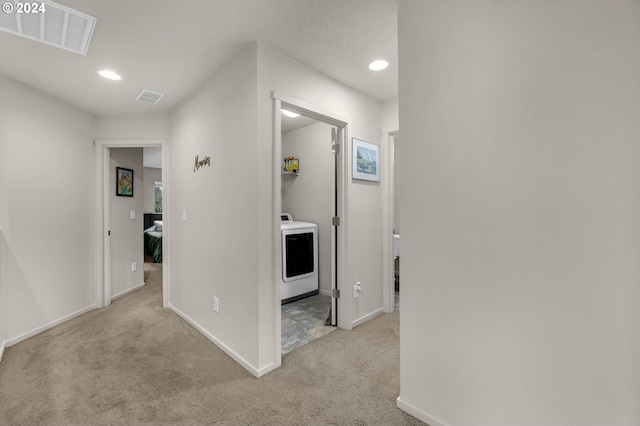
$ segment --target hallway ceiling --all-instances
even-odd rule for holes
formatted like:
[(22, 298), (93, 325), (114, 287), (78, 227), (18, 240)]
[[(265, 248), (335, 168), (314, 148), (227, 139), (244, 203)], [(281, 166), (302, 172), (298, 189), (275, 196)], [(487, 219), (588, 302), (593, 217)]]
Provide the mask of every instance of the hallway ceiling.
[[(76, 105), (96, 115), (111, 115), (165, 111), (173, 107), (209, 79), (254, 42), (264, 44), (313, 68), (340, 82), (381, 101), (397, 96), (397, 0), (187, 0), (180, 2), (161, 0), (60, 0), (56, 2), (96, 17), (97, 21), (87, 55), (83, 56), (0, 31), (0, 74), (38, 89)], [(158, 104), (147, 104), (134, 100), (144, 89), (166, 95)], [(390, 68), (377, 73), (367, 70), (368, 63), (380, 57), (390, 61)], [(105, 68), (113, 69), (123, 77), (119, 82), (104, 79), (96, 73)]]

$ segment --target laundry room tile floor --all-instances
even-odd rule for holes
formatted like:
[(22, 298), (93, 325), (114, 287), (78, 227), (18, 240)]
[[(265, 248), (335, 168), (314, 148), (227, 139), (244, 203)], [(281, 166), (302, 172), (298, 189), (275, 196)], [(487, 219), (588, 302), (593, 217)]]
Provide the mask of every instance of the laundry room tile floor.
[(325, 323), (330, 313), (331, 303), (331, 297), (322, 294), (319, 294), (296, 301), (281, 306), (282, 340), (282, 356), (297, 348), (329, 333), (335, 330), (337, 327), (330, 326), (326, 326)]

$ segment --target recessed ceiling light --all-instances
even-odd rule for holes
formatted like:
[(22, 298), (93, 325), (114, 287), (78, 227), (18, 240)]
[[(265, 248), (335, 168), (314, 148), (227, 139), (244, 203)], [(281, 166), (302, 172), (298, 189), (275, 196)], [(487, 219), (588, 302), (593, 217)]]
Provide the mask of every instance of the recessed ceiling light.
[(121, 80), (121, 76), (114, 72), (115, 71), (107, 70), (102, 70), (98, 72), (103, 77), (112, 80), (117, 80), (115, 81)]
[(383, 60), (378, 60), (371, 62), (369, 65), (369, 69), (375, 71), (377, 71), (382, 70), (387, 68), (389, 64), (387, 61)]
[(300, 114), (296, 113), (283, 109), (281, 109), (281, 112), (285, 115), (292, 118), (295, 118), (300, 116)]

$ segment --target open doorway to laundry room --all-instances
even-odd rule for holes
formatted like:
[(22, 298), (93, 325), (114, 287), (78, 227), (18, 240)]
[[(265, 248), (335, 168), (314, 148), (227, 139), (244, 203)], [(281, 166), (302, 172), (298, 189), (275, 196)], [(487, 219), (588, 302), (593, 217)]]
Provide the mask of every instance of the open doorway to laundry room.
[(280, 138), (276, 140), (282, 160), (278, 177), (281, 185), (280, 203), (280, 267), (280, 305), (281, 356), (333, 331), (338, 323), (338, 279), (339, 213), (341, 205), (339, 190), (342, 174), (340, 146), (346, 132), (346, 123), (335, 121), (296, 105), (283, 102), (276, 111)]
[(164, 140), (96, 140), (96, 174), (98, 205), (96, 222), (99, 235), (97, 251), (98, 255), (98, 271), (96, 283), (97, 307), (107, 307), (114, 300), (141, 290), (157, 300), (159, 305), (166, 306), (168, 291), (166, 253), (168, 242), (166, 223), (162, 215), (168, 211), (165, 194), (166, 186), (166, 145)]
[(335, 329), (331, 321), (332, 257), (332, 230), (331, 220), (335, 194), (332, 139), (333, 126), (302, 114), (290, 111), (285, 108), (281, 111), (281, 150), (283, 158), (281, 186), (282, 236), (282, 256), (283, 260), (281, 304), (282, 338), (282, 355), (329, 333)]

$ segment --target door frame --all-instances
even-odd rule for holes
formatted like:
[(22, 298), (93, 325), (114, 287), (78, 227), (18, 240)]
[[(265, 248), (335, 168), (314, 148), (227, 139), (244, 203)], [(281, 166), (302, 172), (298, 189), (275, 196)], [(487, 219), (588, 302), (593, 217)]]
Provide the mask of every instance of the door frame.
[(162, 267), (163, 271), (163, 307), (167, 308), (169, 301), (169, 282), (170, 260), (168, 253), (170, 234), (169, 213), (169, 197), (168, 160), (167, 156), (168, 148), (166, 139), (96, 139), (94, 143), (96, 208), (95, 213), (96, 251), (96, 275), (95, 279), (96, 307), (101, 308), (109, 306), (112, 298), (111, 291), (110, 262), (110, 239), (108, 234), (110, 229), (110, 148), (130, 148), (161, 147), (162, 151), (163, 212), (163, 239), (162, 243), (163, 257)]
[(331, 245), (337, 249), (337, 269), (334, 276), (337, 280), (337, 287), (342, 295), (342, 303), (337, 303), (338, 327), (347, 330), (352, 329), (350, 310), (346, 280), (348, 270), (347, 253), (347, 238), (348, 220), (347, 216), (348, 184), (348, 174), (350, 159), (348, 144), (348, 126), (349, 120), (339, 115), (298, 99), (276, 92), (271, 92), (273, 108), (273, 142), (272, 146), (273, 156), (273, 237), (273, 263), (275, 295), (274, 315), (275, 323), (275, 358), (277, 367), (281, 366), (281, 282), (282, 266), (281, 233), (280, 229), (281, 221), (281, 161), (282, 157), (281, 122), (281, 109), (286, 106), (286, 109), (338, 128), (340, 147), (337, 159), (337, 210), (340, 220), (336, 243)]
[(393, 248), (394, 240), (395, 206), (394, 208), (396, 175), (395, 164), (395, 151), (396, 139), (400, 133), (398, 130), (387, 133), (387, 141), (388, 153), (386, 157), (387, 182), (388, 188), (383, 191), (383, 258), (386, 259), (383, 263), (383, 308), (385, 313), (392, 313), (395, 309), (395, 288)]

